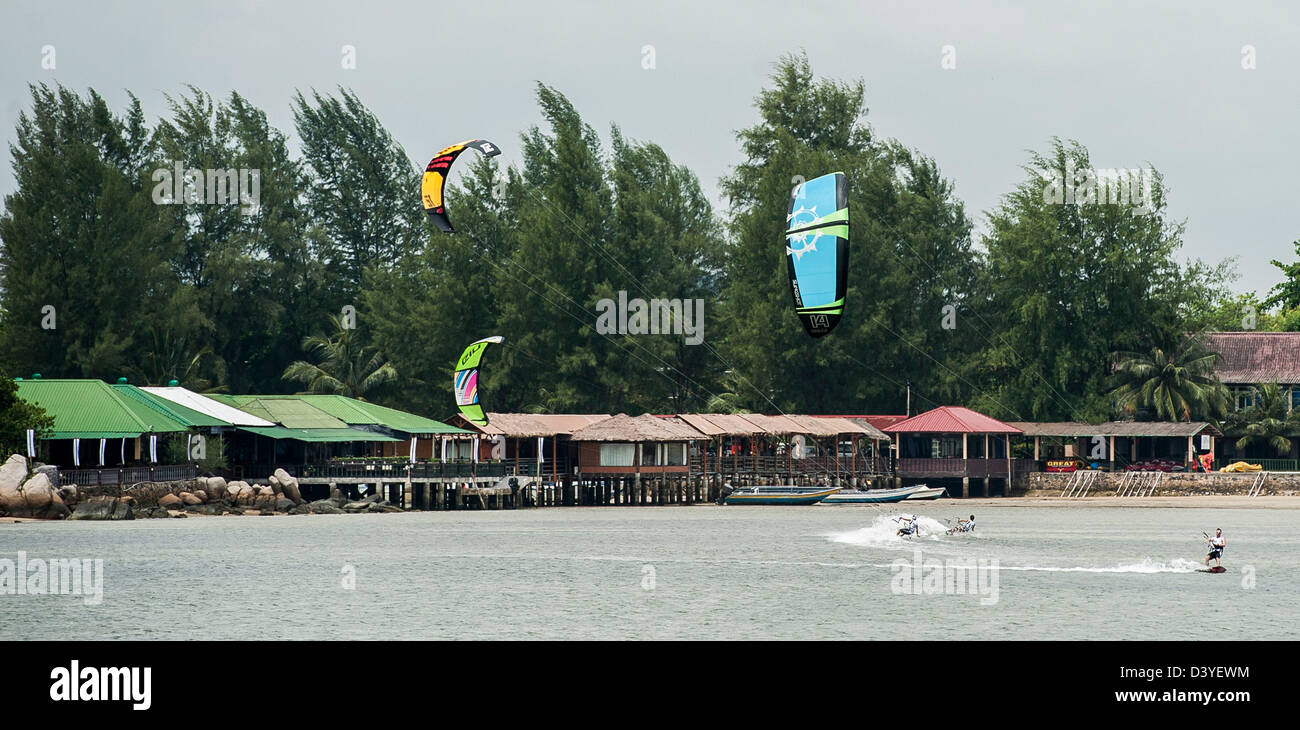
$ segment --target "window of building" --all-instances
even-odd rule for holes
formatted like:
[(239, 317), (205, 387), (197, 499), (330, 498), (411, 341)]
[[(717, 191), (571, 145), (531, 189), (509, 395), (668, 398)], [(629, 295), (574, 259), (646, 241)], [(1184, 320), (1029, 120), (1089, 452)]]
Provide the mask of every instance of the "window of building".
[(635, 445), (628, 443), (601, 443), (600, 448), (600, 466), (634, 466)]

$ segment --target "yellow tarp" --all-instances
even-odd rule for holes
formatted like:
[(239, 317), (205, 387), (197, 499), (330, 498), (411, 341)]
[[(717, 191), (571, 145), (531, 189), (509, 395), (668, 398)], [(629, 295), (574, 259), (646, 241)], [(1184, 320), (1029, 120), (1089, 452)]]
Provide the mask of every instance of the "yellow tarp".
[(1256, 472), (1261, 470), (1263, 466), (1256, 464), (1251, 464), (1241, 461), (1237, 461), (1220, 469), (1221, 472)]

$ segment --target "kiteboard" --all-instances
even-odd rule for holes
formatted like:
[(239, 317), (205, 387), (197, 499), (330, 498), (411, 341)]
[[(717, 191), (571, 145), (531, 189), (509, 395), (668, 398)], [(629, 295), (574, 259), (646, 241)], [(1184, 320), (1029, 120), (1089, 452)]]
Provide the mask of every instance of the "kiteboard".
[(1197, 572), (1210, 573), (1215, 573), (1215, 574), (1227, 572), (1225, 567), (1220, 566), (1217, 566), (1209, 568), (1198, 569)]

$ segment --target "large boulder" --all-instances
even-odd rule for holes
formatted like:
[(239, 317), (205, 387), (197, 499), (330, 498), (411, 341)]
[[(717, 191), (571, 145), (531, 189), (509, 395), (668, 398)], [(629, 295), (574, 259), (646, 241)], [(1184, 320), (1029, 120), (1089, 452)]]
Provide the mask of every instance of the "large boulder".
[(73, 520), (111, 520), (134, 519), (133, 501), (130, 497), (118, 498), (107, 496), (94, 496), (79, 502), (69, 518)]
[(310, 510), (313, 514), (344, 514), (343, 510), (339, 509), (331, 500), (318, 500), (307, 505)]
[(206, 503), (208, 500), (207, 492), (201, 489), (193, 492), (194, 496), (198, 498), (201, 503)]
[(18, 454), (12, 454), (0, 467), (0, 488), (8, 486), (16, 489), (28, 478), (28, 467), (26, 458)]
[(205, 489), (203, 490), (207, 492), (209, 499), (221, 500), (225, 498), (227, 490), (227, 483), (225, 479), (217, 476), (207, 478)]
[(251, 503), (252, 506), (262, 512), (274, 511), (278, 497), (271, 491), (269, 487), (259, 487)]
[(28, 516), (39, 519), (62, 519), (68, 516), (70, 511), (58, 493), (56, 485), (52, 483), (48, 474), (43, 472), (35, 474), (23, 484), (21, 490)]
[(159, 506), (165, 509), (180, 509), (184, 504), (183, 499), (175, 494), (169, 493), (158, 499), (158, 506)]
[(227, 499), (238, 504), (247, 504), (251, 502), (256, 493), (253, 487), (242, 481), (229, 482), (226, 495)]
[(302, 504), (304, 501), (301, 495), (300, 486), (297, 479), (289, 474), (283, 469), (276, 469), (273, 475), (277, 482), (281, 485), (284, 495), (298, 504)]
[(79, 493), (76, 485), (65, 485), (58, 488), (58, 493), (61, 499), (70, 507), (79, 501)]
[(295, 504), (292, 500), (282, 496), (277, 496), (275, 506), (276, 511), (287, 512), (293, 508)]
[(273, 475), (268, 478), (268, 483), (273, 492), (278, 495), (283, 494), (283, 488), (277, 477)]
[(14, 453), (0, 467), (0, 514), (10, 514), (15, 515), (26, 510), (26, 503), (19, 489), (28, 476), (26, 459), (20, 455)]
[(203, 500), (193, 493), (187, 492), (182, 492), (178, 495), (183, 505), (188, 506), (199, 505), (203, 503)]

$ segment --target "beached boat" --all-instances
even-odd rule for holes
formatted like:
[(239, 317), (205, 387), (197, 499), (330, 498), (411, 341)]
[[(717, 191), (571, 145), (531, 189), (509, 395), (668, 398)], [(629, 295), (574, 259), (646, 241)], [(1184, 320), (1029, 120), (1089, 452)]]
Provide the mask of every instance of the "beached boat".
[(757, 486), (741, 488), (728, 494), (725, 498), (725, 504), (792, 505), (805, 505), (814, 504), (839, 491), (837, 488), (783, 486)]
[(923, 485), (917, 486), (888, 489), (858, 490), (843, 490), (822, 500), (819, 504), (857, 504), (890, 503), (903, 501), (919, 490), (929, 489)]
[(937, 499), (946, 495), (946, 488), (931, 488), (925, 485), (916, 485), (920, 488), (913, 493), (907, 496), (906, 500), (930, 500)]

